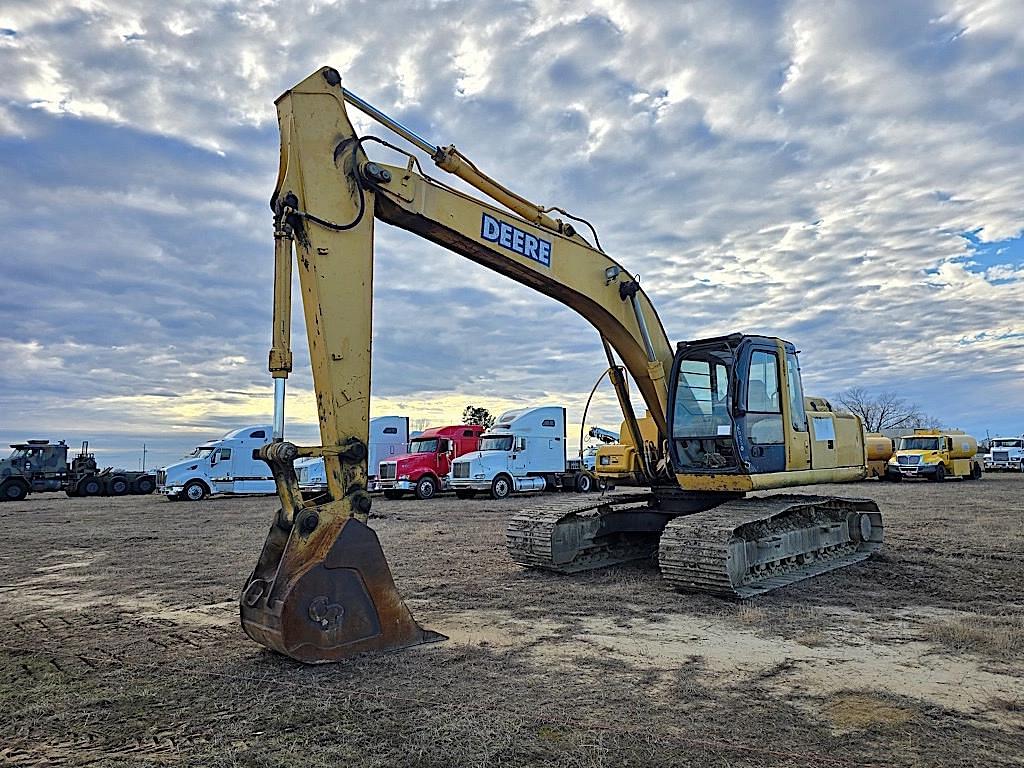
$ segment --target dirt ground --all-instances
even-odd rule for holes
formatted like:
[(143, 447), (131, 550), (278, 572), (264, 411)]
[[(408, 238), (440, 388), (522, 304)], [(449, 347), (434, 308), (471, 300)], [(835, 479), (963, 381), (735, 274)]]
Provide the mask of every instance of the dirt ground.
[(834, 488), (834, 494), (876, 498), (885, 514), (887, 543), (881, 556), (743, 604), (671, 592), (652, 565), (621, 567), (575, 576), (535, 573), (514, 566), (504, 554), (504, 518), (530, 500), (375, 500), (373, 520), (401, 590), (421, 624), (449, 636), (448, 642), (337, 665), (305, 667), (251, 644), (237, 623), (237, 592), (251, 569), (276, 505), (272, 497), (171, 504), (161, 498), (73, 499), (51, 493), (0, 506), (4, 534), (0, 563), (0, 765), (388, 766), (794, 766), (1007, 766), (1024, 764), (1024, 475), (990, 475), (978, 483), (865, 483)]

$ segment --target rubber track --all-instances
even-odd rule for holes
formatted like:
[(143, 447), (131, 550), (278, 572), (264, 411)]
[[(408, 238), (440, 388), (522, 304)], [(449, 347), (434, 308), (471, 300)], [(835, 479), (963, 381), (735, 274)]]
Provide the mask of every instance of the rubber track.
[(585, 501), (575, 494), (572, 498), (552, 500), (542, 505), (522, 510), (515, 514), (509, 519), (506, 529), (506, 544), (512, 560), (521, 566), (566, 572), (597, 568), (643, 557), (646, 553), (630, 548), (620, 551), (601, 545), (583, 549), (573, 563), (565, 565), (553, 563), (552, 543), (556, 528), (560, 523), (565, 524), (572, 518), (591, 512), (603, 514), (624, 508), (645, 508), (654, 497), (652, 493), (642, 493), (612, 494)]
[(802, 562), (794, 558), (758, 573), (745, 573), (742, 583), (734, 584), (729, 569), (730, 553), (749, 540), (766, 539), (778, 534), (804, 527), (843, 520), (850, 512), (875, 513), (881, 533), (880, 515), (874, 502), (869, 500), (796, 495), (778, 495), (737, 500), (695, 515), (675, 518), (664, 529), (659, 550), (659, 563), (663, 577), (672, 586), (678, 589), (742, 598), (751, 597), (863, 560), (880, 547), (880, 542), (864, 542), (859, 546), (851, 541), (815, 553)]

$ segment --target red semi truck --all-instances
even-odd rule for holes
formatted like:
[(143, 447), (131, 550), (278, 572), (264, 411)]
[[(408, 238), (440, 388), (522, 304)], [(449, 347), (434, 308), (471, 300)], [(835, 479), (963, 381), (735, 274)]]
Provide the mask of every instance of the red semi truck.
[(410, 492), (420, 499), (430, 499), (440, 491), (448, 489), (448, 476), (453, 458), (478, 450), (480, 436), (485, 429), (478, 425), (462, 424), (425, 430), (410, 441), (408, 453), (390, 457), (380, 463), (377, 469), (376, 480), (370, 483), (370, 491), (382, 491), (386, 498), (397, 499)]

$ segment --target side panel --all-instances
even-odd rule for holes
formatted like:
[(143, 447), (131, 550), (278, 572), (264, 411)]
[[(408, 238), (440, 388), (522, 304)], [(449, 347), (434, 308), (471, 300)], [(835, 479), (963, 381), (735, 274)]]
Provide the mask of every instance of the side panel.
[(811, 442), (812, 469), (825, 469), (837, 466), (837, 456), (836, 445), (838, 437), (835, 414), (831, 412), (819, 412), (811, 411), (809, 415)]
[(866, 459), (865, 440), (861, 421), (851, 414), (839, 413), (835, 415), (837, 436), (836, 453), (836, 466), (843, 467), (864, 466)]

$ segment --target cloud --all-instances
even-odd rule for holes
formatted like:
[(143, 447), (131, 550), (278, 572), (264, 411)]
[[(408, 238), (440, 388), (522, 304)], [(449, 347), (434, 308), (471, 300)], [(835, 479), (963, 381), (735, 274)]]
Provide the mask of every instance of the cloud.
[[(466, 3), (311, 3), (300, 8), (266, 3), (53, 2), (44, 6), (15, 0), (0, 10), (0, 155), (4, 265), (0, 350), (0, 437), (61, 436), (87, 427), (123, 439), (174, 433), (187, 442), (269, 414), (270, 195), (278, 162), (274, 97), (324, 63), (339, 67), (349, 88), (437, 143), (454, 142), (486, 170), (532, 200), (564, 207), (596, 223), (605, 249), (640, 275), (674, 341), (739, 330), (779, 334), (798, 344), (809, 391), (829, 395), (853, 385), (898, 389), (943, 420), (970, 429), (1024, 432), (1024, 403), (1017, 392), (1024, 356), (1020, 159), (1024, 103), (1018, 68), (1024, 54), (1024, 8), (1012, 2), (811, 3)], [(374, 405), (456, 418), (464, 403), (564, 402), (574, 416), (604, 366), (600, 344), (586, 321), (535, 293), (407, 234), (380, 226), (376, 275)], [(311, 386), (299, 312), (296, 307), (295, 430), (312, 435)], [(604, 392), (590, 421), (617, 427), (614, 397)], [(360, 129), (381, 131), (356, 114)]]

